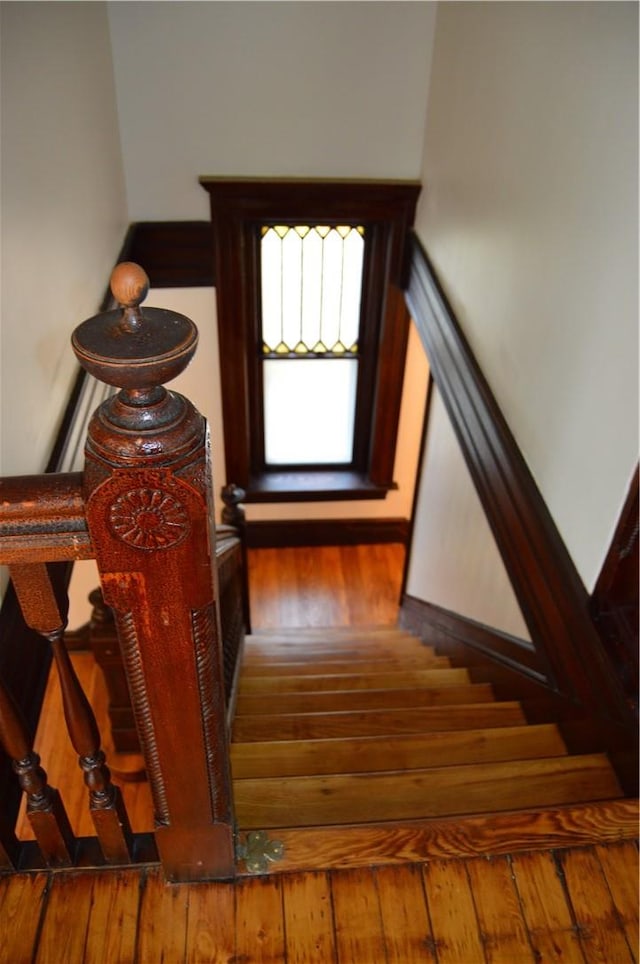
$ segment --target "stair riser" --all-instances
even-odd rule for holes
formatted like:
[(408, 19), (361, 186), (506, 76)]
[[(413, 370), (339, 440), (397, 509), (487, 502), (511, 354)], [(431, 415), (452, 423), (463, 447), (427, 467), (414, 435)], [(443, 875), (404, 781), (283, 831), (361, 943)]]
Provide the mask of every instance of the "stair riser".
[(381, 690), (458, 686), (470, 683), (469, 674), (465, 669), (444, 669), (383, 674), (327, 674), (308, 676), (296, 676), (253, 678), (242, 678), (239, 689), (239, 696), (247, 696), (251, 694), (275, 694), (289, 692), (351, 691), (372, 689)]
[(475, 814), (491, 815), (534, 808), (550, 808), (618, 798), (622, 791), (605, 755), (569, 756), (555, 725), (528, 726), (520, 702), (496, 701), (490, 684), (471, 684), (468, 671), (454, 668), (408, 634), (386, 629), (361, 631), (315, 629), (274, 632), (248, 637), (236, 707), (231, 754), (237, 821), (242, 830), (308, 828), (308, 833), (331, 827), (385, 826), (453, 817), (459, 819)]
[(477, 703), (489, 703), (495, 699), (490, 684), (471, 684), (462, 686), (451, 685), (441, 688), (344, 691), (339, 692), (259, 694), (239, 696), (236, 705), (236, 720), (246, 715), (271, 715), (359, 711), (441, 706)]
[(360, 736), (382, 736), (395, 733), (423, 733), (431, 731), (447, 731), (473, 729), (496, 726), (512, 726), (524, 724), (525, 719), (519, 704), (504, 703), (470, 705), (348, 713), (328, 713), (282, 716), (250, 716), (238, 718), (233, 723), (233, 742), (252, 741), (337, 738)]
[(604, 757), (594, 756), (545, 761), (521, 761), (472, 767), (450, 767), (438, 770), (326, 777), (283, 778), (276, 780), (235, 780), (234, 787), (237, 820), (241, 829), (363, 823), (384, 820), (403, 820), (450, 815), (474, 814), (615, 798), (621, 792)]
[(392, 736), (334, 740), (245, 743), (232, 744), (231, 756), (234, 779), (253, 778), (412, 769), (559, 756), (566, 755), (567, 751), (556, 727), (552, 725), (509, 727), (449, 733), (435, 732), (427, 735)]
[[(381, 658), (377, 660), (372, 659), (327, 661), (323, 659), (321, 663), (323, 671), (329, 675), (347, 675), (388, 673), (452, 668), (448, 657), (431, 657), (425, 654), (425, 657), (415, 656), (400, 658)], [(261, 677), (299, 675), (318, 675), (319, 664), (317, 660), (305, 659), (291, 662), (267, 659), (254, 659), (248, 657), (243, 661), (242, 672), (242, 679)]]

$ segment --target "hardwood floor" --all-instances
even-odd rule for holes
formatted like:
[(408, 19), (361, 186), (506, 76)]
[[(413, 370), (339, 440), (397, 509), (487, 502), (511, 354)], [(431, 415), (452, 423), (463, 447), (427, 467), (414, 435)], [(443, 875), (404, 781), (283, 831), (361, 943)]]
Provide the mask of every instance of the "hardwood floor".
[[(0, 879), (0, 964), (105, 962), (146, 964), (186, 962), (316, 964), (482, 964), (556, 961), (611, 964), (638, 960), (638, 802), (625, 800), (546, 808), (533, 811), (404, 822), (389, 850), (389, 825), (276, 830), (285, 845), (285, 858), (264, 877), (243, 873), (236, 882), (166, 885), (158, 868), (20, 874)], [(292, 627), (351, 627), (390, 626), (396, 623), (403, 555), (400, 545), (316, 549), (250, 550), (249, 559), (254, 631), (278, 629), (279, 644), (271, 638), (269, 665), (245, 676), (244, 709), (255, 710), (255, 694), (278, 687), (283, 675), (293, 675), (292, 701), (308, 698), (316, 657), (313, 631), (303, 654), (291, 665)], [(312, 772), (324, 774), (329, 751), (334, 773), (353, 772), (354, 754), (369, 773), (401, 758), (411, 767), (446, 766), (452, 775), (471, 761), (488, 768), (513, 759), (513, 745), (528, 746), (532, 767), (540, 756), (563, 758), (565, 751), (552, 727), (523, 727), (516, 717), (507, 725), (463, 739), (457, 730), (422, 737), (400, 732), (380, 745), (375, 734), (351, 735), (343, 764), (334, 740), (316, 741), (311, 757), (305, 746), (284, 746), (280, 755), (267, 758), (259, 741), (236, 744), (238, 776), (291, 778)], [(380, 671), (409, 694), (416, 692), (414, 673), (448, 672), (445, 661), (425, 648), (417, 662), (385, 650), (377, 630), (378, 649), (365, 662), (356, 637), (350, 645), (357, 661), (322, 643), (325, 665), (335, 677), (352, 677), (325, 691), (340, 703), (344, 687), (364, 693)], [(72, 750), (58, 751), (67, 744), (55, 684), (52, 678), (36, 744), (53, 784), (61, 787), (76, 833), (92, 834), (81, 775)], [(148, 784), (118, 780), (117, 772), (135, 772), (137, 757), (107, 754), (122, 790), (135, 830), (152, 829)], [(72, 656), (98, 716), (108, 751), (105, 687), (89, 653)], [(476, 723), (488, 703), (480, 690), (473, 714)], [(452, 690), (468, 685), (457, 674), (441, 688)], [(439, 713), (438, 703), (419, 712)]]
[(461, 860), (436, 859), (422, 863), (246, 878), (234, 883), (166, 885), (157, 869), (89, 873), (22, 875), (0, 881), (1, 963), (76, 964), (83, 961), (98, 964), (203, 962), (293, 964), (396, 964), (479, 964), (559, 961), (616, 963), (637, 961), (637, 896), (638, 850), (632, 841), (612, 845)]
[(396, 625), (405, 551), (403, 546), (395, 544), (377, 545), (249, 550), (249, 578), (253, 630), (296, 627)]

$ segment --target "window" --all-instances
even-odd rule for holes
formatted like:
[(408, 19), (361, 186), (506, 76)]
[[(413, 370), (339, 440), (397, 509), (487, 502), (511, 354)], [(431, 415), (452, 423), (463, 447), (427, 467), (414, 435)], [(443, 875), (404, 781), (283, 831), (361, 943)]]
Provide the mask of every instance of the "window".
[(302, 464), (351, 464), (353, 456), (364, 241), (364, 227), (346, 225), (264, 225), (261, 230), (260, 257), (264, 459), (265, 467)]
[(261, 501), (346, 498), (382, 498), (391, 487), (408, 320), (401, 288), (404, 244), (412, 220), (419, 187), (411, 182), (260, 181), (201, 178), (201, 182), (210, 195), (215, 255), (227, 479), (247, 490), (247, 501)]

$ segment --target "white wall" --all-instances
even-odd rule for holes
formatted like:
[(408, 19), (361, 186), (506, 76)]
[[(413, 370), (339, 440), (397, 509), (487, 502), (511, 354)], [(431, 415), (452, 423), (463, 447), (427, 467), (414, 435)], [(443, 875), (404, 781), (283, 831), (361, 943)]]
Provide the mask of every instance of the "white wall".
[(96, 312), (112, 267), (124, 237), (127, 221), (106, 8), (102, 3), (4, 3), (0, 5), (1, 57), (1, 269), (2, 273), (1, 468), (2, 475), (37, 473), (43, 471), (77, 366), (68, 340), (75, 325)]
[(119, 113), (130, 216), (132, 220), (208, 218), (208, 197), (197, 183), (198, 175), (415, 178), (420, 171), (435, 4), (405, 2), (192, 2), (117, 2), (109, 4)]
[(636, 3), (443, 3), (438, 8), (427, 123), (422, 195), (417, 224), (420, 236), (587, 588), (592, 589), (609, 544), (638, 454), (638, 304), (638, 11)]
[[(0, 4), (1, 172), (0, 197), (1, 238), (0, 379), (0, 475), (39, 473), (44, 470), (77, 367), (69, 342), (72, 328), (97, 310), (108, 277), (124, 237), (127, 220), (109, 36), (104, 3), (4, 3)], [(6, 570), (0, 570), (0, 596), (6, 585)]]
[(408, 594), (522, 639), (531, 639), (522, 616), (485, 515), (440, 396), (434, 387), (420, 483), (407, 587)]

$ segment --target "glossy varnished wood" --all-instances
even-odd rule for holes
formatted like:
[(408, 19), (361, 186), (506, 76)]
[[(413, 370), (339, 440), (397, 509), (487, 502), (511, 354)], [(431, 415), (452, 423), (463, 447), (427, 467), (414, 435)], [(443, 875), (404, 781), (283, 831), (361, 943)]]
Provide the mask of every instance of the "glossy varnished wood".
[[(447, 961), (468, 964), (562, 961), (572, 964), (587, 961), (634, 961), (637, 947), (638, 851), (634, 842), (601, 843), (584, 847), (502, 855), (489, 861), (477, 857), (437, 858), (398, 865), (288, 873), (244, 879), (233, 883), (165, 884), (158, 870), (140, 869), (94, 873), (19, 875), (0, 879), (0, 964), (44, 961), (92, 964), (111, 962), (217, 964), (246, 961), (280, 964), (391, 964)], [(598, 821), (606, 838), (607, 817)]]
[(312, 692), (280, 693), (274, 699), (267, 695), (256, 693), (240, 696), (237, 701), (237, 720), (244, 715), (259, 715), (305, 713), (316, 713), (401, 708), (459, 704), (486, 703), (493, 701), (493, 693), (490, 684), (445, 685), (422, 689), (414, 688), (386, 689), (361, 689)]
[(328, 673), (323, 665), (323, 674), (309, 677), (292, 675), (258, 678), (242, 679), (239, 689), (239, 696), (248, 696), (252, 694), (291, 693), (308, 693), (321, 691), (403, 689), (414, 689), (460, 685), (470, 683), (468, 673), (463, 669), (440, 669), (436, 672), (427, 670), (401, 671), (371, 674), (362, 672), (349, 674), (337, 673)]
[(336, 955), (331, 883), (329, 874), (324, 871), (287, 875), (282, 878), (282, 892), (287, 955), (288, 959), (303, 964), (323, 964), (327, 961), (334, 961)]
[(469, 704), (400, 709), (325, 713), (271, 715), (266, 726), (264, 716), (246, 716), (235, 719), (233, 740), (242, 741), (272, 739), (276, 740), (319, 739), (331, 737), (346, 737), (451, 730), (462, 730), (474, 727), (519, 725), (526, 721), (518, 703), (514, 702)]
[(423, 872), (427, 903), (429, 908), (434, 941), (436, 945), (439, 964), (469, 964), (473, 962), (484, 962), (484, 953), (469, 880), (464, 861), (434, 861), (424, 865)]
[[(55, 781), (66, 804), (73, 831), (78, 836), (91, 836), (94, 831), (82, 778), (77, 766), (77, 757), (66, 735), (59, 681), (56, 672), (51, 672), (40, 721), (35, 740), (36, 749), (48, 766), (51, 778)], [(153, 830), (153, 813), (149, 784), (141, 778), (144, 773), (144, 763), (138, 754), (120, 754), (115, 752), (109, 736), (107, 706), (108, 697), (101, 672), (90, 653), (78, 652), (71, 655), (75, 671), (97, 717), (105, 727), (105, 743), (115, 783), (120, 786), (134, 832), (147, 832)], [(24, 813), (24, 804), (16, 828), (21, 839), (33, 839), (33, 833)]]
[(635, 842), (626, 841), (607, 846), (600, 844), (595, 847), (615, 908), (616, 914), (624, 929), (629, 947), (634, 955), (634, 959), (638, 961), (638, 849)]
[(425, 735), (391, 735), (343, 739), (233, 743), (231, 749), (232, 768), (235, 779), (265, 776), (269, 777), (400, 769), (408, 770), (428, 767), (563, 755), (566, 750), (555, 726), (542, 725), (470, 730), (459, 732), (436, 732)]
[(524, 918), (536, 960), (547, 961), (584, 961), (570, 904), (566, 899), (562, 882), (558, 874), (553, 853), (549, 852), (516, 855), (512, 861), (512, 868)]
[(553, 806), (582, 799), (590, 800), (607, 799), (618, 796), (620, 791), (611, 768), (603, 756), (594, 755), (474, 765), (376, 773), (328, 775), (233, 781), (238, 823), (242, 829), (360, 823), (390, 820), (400, 821), (457, 814), (485, 813), (531, 807)]
[(622, 922), (618, 914), (600, 862), (596, 853), (591, 851), (574, 851), (558, 855), (558, 864), (562, 871), (574, 912), (580, 942), (587, 962), (633, 961), (637, 947), (629, 947)]
[(281, 549), (250, 549), (248, 555), (253, 630), (300, 626), (321, 627), (326, 626), (391, 625), (396, 624), (405, 550), (399, 543), (374, 546), (353, 546)]
[(489, 860), (479, 859), (466, 862), (466, 870), (482, 937), (487, 964), (512, 964), (516, 962), (535, 962), (521, 909), (519, 898), (513, 878), (509, 857), (495, 857)]
[[(605, 847), (637, 839), (639, 815), (638, 801), (623, 800), (474, 816), (335, 827), (279, 829), (276, 836), (284, 843), (284, 858), (270, 869), (273, 874), (320, 868), (354, 868), (372, 865), (388, 865), (442, 858), (450, 859), (544, 851), (552, 847), (592, 846), (600, 841)], [(637, 917), (630, 908), (633, 903), (632, 894), (637, 892), (637, 879), (620, 871), (626, 864), (637, 868), (638, 856), (633, 843), (630, 849), (615, 853), (611, 860), (615, 864), (620, 895), (619, 900), (632, 929), (637, 929)]]
[[(377, 657), (374, 653), (370, 658), (350, 659), (342, 659), (328, 660), (323, 657), (323, 670), (330, 675), (387, 674), (397, 672), (405, 672), (413, 667), (417, 670), (428, 668), (450, 668), (450, 662), (448, 658), (433, 655), (431, 651), (414, 656), (408, 654), (402, 657), (398, 655), (386, 656), (382, 654)], [(249, 654), (244, 657), (242, 675), (245, 682), (253, 677), (318, 675), (317, 661), (312, 659), (289, 661), (284, 653), (279, 657), (257, 659)]]

